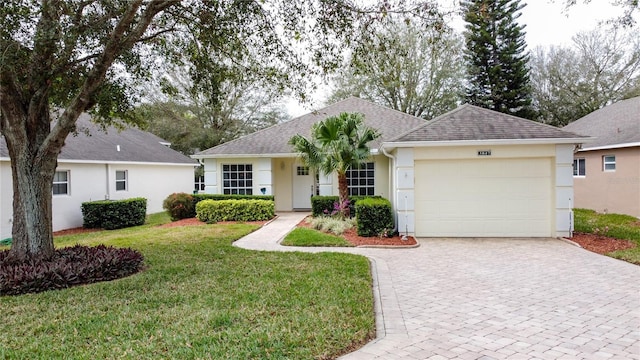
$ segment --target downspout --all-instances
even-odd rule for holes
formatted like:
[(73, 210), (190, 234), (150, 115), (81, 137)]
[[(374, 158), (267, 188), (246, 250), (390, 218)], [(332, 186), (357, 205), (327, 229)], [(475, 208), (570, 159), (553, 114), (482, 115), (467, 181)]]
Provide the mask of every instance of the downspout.
[(391, 201), (394, 215), (395, 231), (399, 231), (398, 224), (398, 213), (397, 200), (397, 196), (395, 188), (396, 184), (395, 183), (396, 177), (395, 164), (396, 160), (395, 156), (387, 152), (383, 145), (381, 145), (380, 149), (383, 154), (390, 159), (390, 171), (388, 172), (390, 193), (392, 198)]
[(110, 186), (109, 188), (110, 182), (110, 178), (109, 180), (110, 174), (110, 166), (107, 162), (107, 164), (105, 164), (106, 174), (106, 187), (105, 200), (109, 200), (110, 198)]

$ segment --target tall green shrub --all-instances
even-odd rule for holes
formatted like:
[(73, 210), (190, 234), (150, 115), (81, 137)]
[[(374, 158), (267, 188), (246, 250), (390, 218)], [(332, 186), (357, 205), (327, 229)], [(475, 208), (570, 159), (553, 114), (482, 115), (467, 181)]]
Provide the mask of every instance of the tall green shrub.
[(195, 217), (195, 206), (194, 197), (189, 194), (185, 193), (173, 193), (166, 198), (163, 202), (163, 208), (167, 211), (173, 221), (187, 218), (191, 218)]
[(143, 198), (131, 198), (127, 199), (114, 201), (110, 200), (95, 201), (82, 203), (81, 207), (83, 215), (83, 227), (88, 228), (101, 228), (109, 230), (141, 225), (145, 223), (147, 199)]
[(201, 200), (196, 205), (196, 217), (201, 221), (211, 223), (222, 221), (260, 221), (272, 219), (275, 215), (275, 206), (274, 201), (268, 200), (209, 200)]
[(371, 237), (374, 236), (392, 236), (394, 232), (394, 218), (391, 204), (388, 199), (380, 198), (366, 198), (357, 202), (356, 207), (357, 232), (359, 236)]

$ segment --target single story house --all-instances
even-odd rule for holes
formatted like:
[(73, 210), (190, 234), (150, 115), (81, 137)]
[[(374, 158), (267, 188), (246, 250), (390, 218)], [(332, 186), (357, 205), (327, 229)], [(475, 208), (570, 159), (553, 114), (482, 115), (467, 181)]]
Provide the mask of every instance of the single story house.
[[(115, 200), (136, 197), (143, 197), (147, 199), (147, 213), (162, 212), (162, 201), (173, 192), (193, 192), (194, 167), (199, 165), (196, 161), (170, 148), (169, 143), (150, 133), (134, 128), (122, 130), (110, 127), (104, 131), (97, 125), (91, 122), (89, 114), (82, 114), (77, 123), (77, 135), (69, 135), (59, 157), (53, 185), (53, 230), (55, 231), (82, 226), (81, 202), (109, 199)], [(13, 196), (11, 163), (4, 138), (0, 138), (0, 239), (11, 237), (12, 224)]]
[(315, 174), (302, 164), (287, 142), (295, 134), (309, 136), (313, 123), (344, 112), (357, 112), (365, 115), (365, 123), (381, 132), (381, 138), (371, 143), (371, 159), (363, 168), (351, 170), (348, 174), (350, 195), (381, 195), (392, 202), (399, 230), (422, 237), (533, 237), (568, 236), (572, 228), (572, 168), (574, 148), (588, 138), (550, 126), (466, 104), (428, 122), (418, 118), (353, 97), (311, 113), (192, 155), (205, 165), (205, 193), (223, 193), (268, 194), (275, 196), (277, 212), (309, 209), (311, 195), (338, 195), (336, 175)]
[(564, 130), (592, 136), (596, 139), (578, 150), (574, 155), (574, 166), (573, 173), (574, 177), (575, 207), (592, 209), (601, 212), (619, 213), (631, 215), (640, 218), (640, 96), (620, 101), (593, 112), (565, 126)]

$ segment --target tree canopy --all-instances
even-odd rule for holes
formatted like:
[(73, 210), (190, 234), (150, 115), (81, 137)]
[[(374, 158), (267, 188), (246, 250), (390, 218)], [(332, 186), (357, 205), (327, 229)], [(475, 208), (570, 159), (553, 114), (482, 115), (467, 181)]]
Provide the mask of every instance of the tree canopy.
[(537, 48), (531, 58), (531, 79), (534, 103), (540, 121), (557, 126), (563, 126), (607, 105), (619, 100), (640, 95), (640, 41), (635, 32), (608, 26), (577, 34), (570, 46), (553, 46), (546, 48)]
[(374, 34), (367, 45), (354, 50), (345, 69), (335, 77), (335, 90), (329, 99), (330, 103), (352, 96), (357, 96), (387, 107), (429, 120), (456, 107), (462, 94), (463, 67), (462, 58), (462, 41), (459, 35), (443, 24), (424, 24), (400, 21), (393, 21), (388, 23)]
[(523, 25), (518, 24), (517, 20), (521, 14), (520, 10), (524, 7), (519, 0), (471, 0), (462, 2), (466, 30), (464, 34), (466, 43), (465, 59), (467, 72), (466, 99), (471, 104), (501, 112), (532, 119), (533, 115), (531, 108), (531, 93), (527, 63), (528, 59), (524, 37)]

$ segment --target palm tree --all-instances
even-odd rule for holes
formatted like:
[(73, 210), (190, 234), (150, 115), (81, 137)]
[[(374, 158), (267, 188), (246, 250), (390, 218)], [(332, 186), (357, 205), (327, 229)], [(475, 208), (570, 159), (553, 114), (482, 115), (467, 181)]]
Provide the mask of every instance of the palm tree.
[[(364, 124), (364, 115), (357, 113), (344, 113), (330, 117), (313, 125), (310, 140), (299, 134), (293, 136), (288, 142), (298, 154), (304, 164), (316, 171), (320, 171), (326, 175), (337, 173), (340, 204), (345, 204), (348, 199), (347, 169), (359, 167), (370, 157), (370, 150), (367, 144), (381, 136), (378, 131)], [(343, 207), (344, 216), (349, 216), (349, 206)]]

